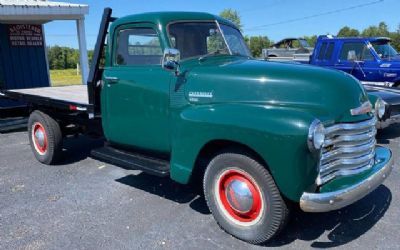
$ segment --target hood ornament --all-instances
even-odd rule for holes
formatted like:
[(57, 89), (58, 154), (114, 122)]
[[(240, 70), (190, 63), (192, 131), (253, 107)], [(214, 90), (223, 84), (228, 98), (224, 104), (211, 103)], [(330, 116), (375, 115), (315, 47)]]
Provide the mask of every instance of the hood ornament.
[(372, 105), (369, 101), (365, 101), (367, 102), (364, 102), (361, 106), (350, 110), (351, 115), (355, 116), (357, 115), (366, 114), (372, 112)]

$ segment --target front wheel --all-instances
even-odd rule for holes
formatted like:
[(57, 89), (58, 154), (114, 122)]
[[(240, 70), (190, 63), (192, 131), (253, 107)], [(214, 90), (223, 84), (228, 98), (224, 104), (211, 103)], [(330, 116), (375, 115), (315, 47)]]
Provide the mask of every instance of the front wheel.
[(205, 173), (204, 180), (204, 190), (207, 203), (215, 219), (222, 229), (240, 239), (255, 244), (259, 244), (264, 243), (277, 234), (286, 224), (288, 217), (289, 211), (272, 177), (264, 166), (259, 163), (245, 154), (233, 153), (228, 152), (216, 156), (209, 164)]

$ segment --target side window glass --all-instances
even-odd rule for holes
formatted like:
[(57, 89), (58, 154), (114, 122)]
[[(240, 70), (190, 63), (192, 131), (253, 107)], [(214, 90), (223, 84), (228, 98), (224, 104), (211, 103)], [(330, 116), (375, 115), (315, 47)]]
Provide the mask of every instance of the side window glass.
[(334, 48), (334, 43), (329, 43), (328, 47), (326, 51), (326, 53), (324, 59), (327, 60), (331, 60)]
[(356, 42), (351, 42), (347, 43), (344, 43), (340, 53), (340, 55), (339, 59), (345, 61), (350, 61), (354, 55), (355, 55), (358, 60), (361, 59), (363, 51), (364, 46), (366, 46), (362, 43)]
[(293, 40), (291, 44), (291, 48), (296, 48), (296, 49), (301, 47), (300, 42), (297, 40)]
[(212, 29), (209, 29), (206, 39), (207, 47), (207, 53), (210, 53), (215, 52), (220, 48), (225, 47), (225, 43), (222, 36), (219, 31), (219, 30), (215, 28), (210, 28)]
[(318, 56), (318, 60), (322, 60), (323, 59), (326, 52), (327, 43), (325, 42), (323, 42), (320, 48)]
[(158, 65), (161, 63), (162, 55), (162, 51), (159, 38), (157, 34), (154, 29), (148, 28), (133, 28), (129, 29), (121, 30), (118, 35), (117, 42), (117, 48), (115, 62), (118, 65)]
[(369, 61), (373, 61), (374, 59), (374, 58), (369, 48), (365, 45), (364, 46), (363, 51), (362, 60)]

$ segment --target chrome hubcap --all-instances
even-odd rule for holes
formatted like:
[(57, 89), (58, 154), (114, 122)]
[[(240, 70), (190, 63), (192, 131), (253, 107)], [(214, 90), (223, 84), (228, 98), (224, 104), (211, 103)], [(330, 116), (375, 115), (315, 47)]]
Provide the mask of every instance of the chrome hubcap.
[(36, 140), (40, 147), (44, 147), (45, 143), (45, 136), (42, 130), (40, 129), (39, 129), (35, 132), (35, 136)]
[(250, 211), (252, 209), (254, 201), (253, 196), (251, 191), (246, 183), (239, 180), (233, 180), (228, 184), (226, 189), (225, 192), (226, 197), (229, 204), (233, 209), (241, 213), (246, 213)]

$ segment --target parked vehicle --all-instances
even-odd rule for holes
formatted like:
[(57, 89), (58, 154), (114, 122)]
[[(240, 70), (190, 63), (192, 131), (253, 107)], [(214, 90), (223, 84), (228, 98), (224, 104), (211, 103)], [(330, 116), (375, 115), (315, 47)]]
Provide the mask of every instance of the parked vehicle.
[(328, 36), (319, 36), (316, 45), (315, 53), (312, 55), (310, 63), (314, 65), (333, 68), (344, 71), (352, 75), (364, 83), (383, 86), (396, 87), (400, 87), (400, 57), (398, 52), (390, 45), (390, 38), (382, 37), (351, 37), (347, 38)]
[[(400, 89), (382, 86), (378, 86), (374, 85), (364, 84), (364, 87), (368, 93), (370, 101), (373, 102), (379, 100), (383, 100), (383, 104), (385, 107), (385, 111), (380, 111), (383, 115), (379, 119), (377, 126), (378, 129), (382, 129), (387, 127), (392, 124), (400, 122)], [(378, 104), (374, 106), (379, 106)]]
[[(62, 155), (62, 141), (65, 136), (88, 132), (104, 134), (106, 145), (92, 152), (94, 157), (123, 167), (137, 169), (160, 176), (167, 176), (180, 183), (186, 184), (200, 180), (203, 185), (206, 201), (215, 219), (224, 230), (238, 238), (256, 244), (266, 242), (284, 228), (289, 215), (288, 202), (297, 202), (305, 212), (323, 212), (339, 209), (357, 201), (378, 187), (391, 172), (393, 163), (391, 150), (376, 145), (376, 120), (366, 93), (357, 80), (340, 72), (314, 67), (276, 63), (267, 63), (252, 59), (243, 37), (234, 24), (217, 16), (203, 13), (179, 12), (161, 12), (132, 15), (118, 19), (111, 17), (111, 9), (105, 9), (94, 54), (87, 90), (81, 86), (1, 91), (3, 97), (27, 101), (31, 108), (29, 123), (29, 141), (36, 159), (44, 164), (54, 164)], [(107, 34), (105, 70), (98, 67)]]
[(352, 75), (361, 81), (366, 89), (370, 94), (381, 98), (387, 107), (386, 114), (379, 118), (378, 128), (384, 128), (391, 124), (399, 122), (400, 118), (399, 109), (400, 111), (400, 90), (383, 87), (374, 87), (374, 85), (379, 86), (391, 86), (395, 87), (400, 81), (397, 75), (400, 70), (400, 59), (393, 47), (391, 47), (389, 38), (380, 38), (376, 37), (368, 38), (338, 38), (330, 36), (320, 36), (316, 43), (316, 49), (311, 57), (310, 64), (340, 70)]
[(264, 59), (273, 60), (280, 60), (278, 61), (287, 60), (293, 60), (301, 62), (304, 61), (308, 62), (313, 51), (313, 49), (305, 39), (301, 38), (286, 38), (273, 45), (267, 49), (263, 49), (262, 55)]

